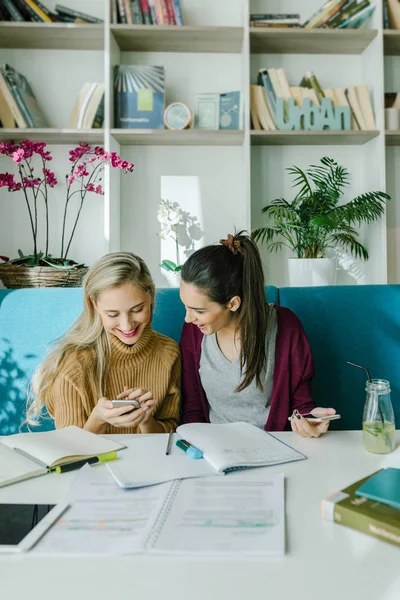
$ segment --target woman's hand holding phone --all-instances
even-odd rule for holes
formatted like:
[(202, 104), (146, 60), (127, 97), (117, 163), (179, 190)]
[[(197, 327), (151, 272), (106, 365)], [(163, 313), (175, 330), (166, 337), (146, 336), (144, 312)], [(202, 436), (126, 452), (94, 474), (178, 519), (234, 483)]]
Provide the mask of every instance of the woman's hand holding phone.
[(104, 397), (100, 398), (94, 410), (102, 422), (110, 424), (117, 428), (130, 427), (134, 427), (147, 422), (155, 410), (156, 402), (152, 397), (152, 393), (139, 388), (129, 388), (125, 385), (125, 390), (114, 400), (110, 400)]
[[(318, 437), (327, 431), (329, 427), (330, 420), (340, 418), (340, 415), (336, 415), (335, 409), (318, 407), (312, 410), (310, 414), (306, 415), (301, 415), (296, 409), (289, 418), (292, 430), (302, 437)], [(309, 419), (315, 419), (313, 421)]]

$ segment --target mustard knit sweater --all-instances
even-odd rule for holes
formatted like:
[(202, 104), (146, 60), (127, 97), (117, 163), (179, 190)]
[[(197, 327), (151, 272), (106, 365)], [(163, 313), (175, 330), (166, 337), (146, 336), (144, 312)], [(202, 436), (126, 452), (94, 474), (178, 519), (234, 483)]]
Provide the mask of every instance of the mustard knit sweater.
[[(143, 332), (137, 343), (132, 346), (128, 346), (114, 336), (110, 335), (112, 351), (104, 393), (108, 399), (114, 399), (124, 390), (124, 386), (131, 388), (141, 388), (152, 393), (157, 403), (153, 416), (167, 433), (178, 426), (180, 407), (180, 384), (181, 372), (180, 353), (178, 344), (170, 338), (153, 331), (149, 325)], [(93, 396), (89, 375), (94, 369), (95, 349), (86, 349), (73, 352), (67, 355), (54, 383), (46, 396), (46, 404), (49, 414), (54, 418), (56, 427), (60, 428), (74, 425), (83, 428), (99, 398)], [(139, 426), (134, 427), (118, 428), (107, 424), (104, 433), (140, 433)]]

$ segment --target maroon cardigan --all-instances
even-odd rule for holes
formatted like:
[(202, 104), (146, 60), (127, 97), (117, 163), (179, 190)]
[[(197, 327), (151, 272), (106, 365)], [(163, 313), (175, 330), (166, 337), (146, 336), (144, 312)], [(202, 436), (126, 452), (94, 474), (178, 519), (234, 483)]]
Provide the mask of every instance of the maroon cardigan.
[[(315, 407), (311, 393), (311, 380), (314, 374), (314, 368), (311, 349), (302, 326), (296, 315), (287, 308), (276, 306), (277, 314), (277, 336), (276, 340), (274, 378), (269, 416), (264, 427), (265, 431), (279, 431), (291, 428), (288, 419), (295, 408), (302, 414), (309, 413)], [(203, 334), (196, 325), (184, 323), (180, 344), (182, 356), (182, 404), (183, 412), (182, 419), (183, 423), (202, 422), (209, 422), (209, 409), (207, 399), (201, 383), (199, 372), (201, 349)]]

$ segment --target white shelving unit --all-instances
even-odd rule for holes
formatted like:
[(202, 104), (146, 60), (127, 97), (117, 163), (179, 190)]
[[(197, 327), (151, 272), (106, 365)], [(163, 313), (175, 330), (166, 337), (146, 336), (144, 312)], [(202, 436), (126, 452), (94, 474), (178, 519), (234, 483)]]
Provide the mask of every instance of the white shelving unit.
[[(286, 168), (295, 164), (303, 168), (329, 155), (348, 168), (353, 178), (348, 197), (373, 189), (387, 190), (394, 197), (388, 208), (388, 218), (361, 229), (361, 239), (369, 248), (370, 260), (364, 264), (341, 255), (337, 283), (348, 284), (400, 282), (400, 265), (396, 264), (400, 239), (400, 215), (395, 205), (400, 184), (399, 165), (400, 132), (384, 133), (384, 91), (400, 91), (399, 58), (400, 32), (382, 31), (382, 4), (380, 0), (368, 29), (341, 31), (272, 30), (262, 31), (249, 28), (249, 12), (300, 12), (304, 19), (321, 6), (321, 0), (202, 0), (181, 0), (186, 27), (111, 25), (108, 0), (64, 0), (71, 7), (106, 18), (104, 25), (73, 25), (0, 22), (0, 63), (10, 63), (28, 77), (51, 128), (38, 130), (0, 130), (0, 140), (37, 139), (48, 143), (54, 155), (52, 167), (61, 182), (68, 168), (68, 150), (80, 141), (103, 145), (136, 165), (134, 174), (105, 173), (105, 197), (89, 196), (69, 256), (89, 264), (105, 252), (123, 249), (136, 252), (146, 260), (159, 287), (175, 284), (158, 266), (163, 257), (174, 259), (174, 243), (158, 239), (157, 209), (161, 198), (179, 203), (191, 218), (190, 239), (181, 235), (181, 263), (192, 250), (205, 243), (213, 243), (235, 228), (249, 230), (263, 223), (261, 209), (275, 197), (293, 198), (293, 192)], [(291, 85), (297, 85), (306, 69), (313, 69), (324, 88), (367, 83), (372, 91), (377, 127), (376, 131), (356, 132), (278, 132), (250, 131), (248, 83), (254, 83), (259, 68), (283, 67)], [(240, 131), (184, 131), (115, 129), (113, 115), (113, 66), (120, 63), (164, 65), (166, 77), (166, 104), (181, 100), (194, 109), (196, 93), (241, 90), (244, 98), (244, 129)], [(78, 92), (85, 81), (106, 81), (105, 129), (85, 131), (67, 129), (69, 115)], [(0, 254), (15, 256), (19, 247), (29, 252), (29, 230), (22, 199), (1, 189), (0, 194)], [(271, 255), (262, 249), (268, 284), (287, 285), (287, 252)], [(58, 240), (65, 192), (62, 182), (51, 196), (51, 223), (54, 243)], [(10, 170), (10, 165), (3, 161), (1, 171)], [(50, 8), (57, 0), (46, 0)]]

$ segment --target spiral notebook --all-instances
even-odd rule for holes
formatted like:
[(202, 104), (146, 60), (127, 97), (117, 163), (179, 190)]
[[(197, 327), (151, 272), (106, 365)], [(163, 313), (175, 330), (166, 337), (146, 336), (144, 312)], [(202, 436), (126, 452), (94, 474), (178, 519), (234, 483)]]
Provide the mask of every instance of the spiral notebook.
[[(146, 437), (138, 436), (127, 442), (128, 448), (116, 461), (107, 464), (108, 469), (119, 486), (126, 489), (156, 484), (177, 479), (220, 475), (240, 469), (281, 464), (305, 459), (304, 455), (258, 427), (242, 422), (227, 424), (218, 424), (196, 423), (179, 426), (173, 438), (170, 455), (165, 454), (168, 435), (158, 434)], [(194, 460), (190, 458), (180, 449), (176, 447), (176, 442), (181, 437), (204, 452), (204, 459)]]
[(212, 477), (182, 480), (129, 490), (123, 490), (116, 486), (104, 466), (87, 466), (81, 469), (67, 497), (70, 507), (39, 543), (32, 552), (46, 554), (112, 556), (125, 554), (146, 553), (192, 555), (228, 555), (232, 556), (259, 555), (282, 555), (285, 550), (284, 485), (284, 474), (261, 471), (237, 472), (226, 478)]

